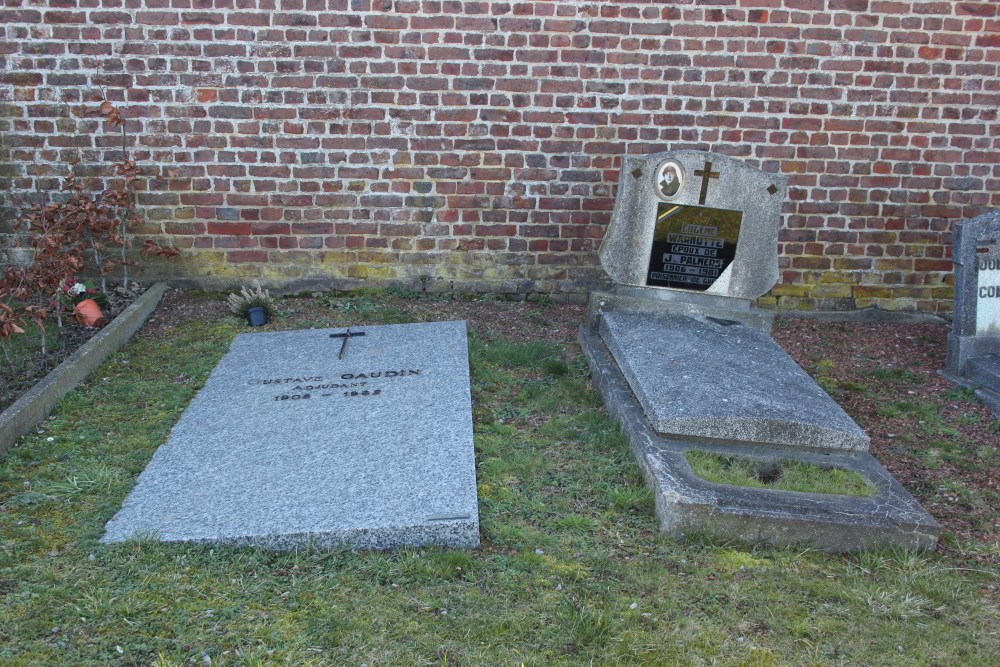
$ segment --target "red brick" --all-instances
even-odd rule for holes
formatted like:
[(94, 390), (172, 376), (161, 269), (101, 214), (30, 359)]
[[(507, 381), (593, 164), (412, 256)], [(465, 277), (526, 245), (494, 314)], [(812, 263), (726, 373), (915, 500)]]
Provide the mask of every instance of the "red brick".
[(207, 227), (207, 233), (211, 235), (235, 235), (244, 236), (251, 234), (251, 225), (247, 223), (221, 222), (208, 222)]
[(992, 0), (988, 2), (982, 2), (960, 1), (956, 3), (955, 9), (955, 13), (960, 16), (964, 15), (982, 17), (993, 17), (997, 16), (997, 6)]
[[(5, 41), (0, 49), (9, 66), (0, 77), (10, 91), (0, 110), (11, 129), (5, 136), (15, 166), (14, 195), (49, 182), (61, 167), (59, 152), (77, 147), (61, 133), (60, 108), (49, 99), (84, 100), (90, 73), (55, 67), (65, 54), (103, 59), (101, 84), (128, 115), (137, 158), (158, 171), (139, 201), (148, 211), (148, 233), (168, 232), (193, 253), (219, 248), (234, 263), (295, 263), (321, 252), (342, 252), (362, 263), (394, 257), (393, 276), (418, 267), (443, 279), (481, 280), (483, 269), (471, 256), (426, 265), (420, 253), (497, 252), (499, 276), (523, 280), (525, 266), (544, 289), (600, 274), (594, 254), (610, 216), (622, 155), (707, 146), (788, 174), (790, 187), (782, 228), (782, 275), (789, 284), (812, 285), (826, 268), (869, 271), (887, 293), (905, 284), (921, 286), (923, 274), (945, 275), (951, 221), (1000, 204), (996, 134), (1000, 21), (993, 1), (921, 2), (886, 0), (758, 0), (746, 3), (598, 3), (586, 18), (573, 3), (512, 3), (363, 0), (287, 0), (276, 7), (240, 0), (232, 11), (212, 0), (146, 2), (134, 15), (113, 5), (78, 11), (62, 0), (45, 10), (0, 8), (0, 20), (9, 31), (46, 20), (49, 36)], [(118, 140), (111, 134), (89, 136), (94, 152), (114, 152)], [(362, 275), (347, 258), (323, 267), (339, 276)], [(943, 310), (943, 295), (913, 297)], [(232, 72), (206, 66), (215, 58), (232, 62)], [(80, 170), (98, 176), (96, 164)]]
[(151, 11), (141, 12), (136, 13), (136, 22), (140, 24), (157, 25), (179, 25), (179, 17), (177, 13), (164, 11)]

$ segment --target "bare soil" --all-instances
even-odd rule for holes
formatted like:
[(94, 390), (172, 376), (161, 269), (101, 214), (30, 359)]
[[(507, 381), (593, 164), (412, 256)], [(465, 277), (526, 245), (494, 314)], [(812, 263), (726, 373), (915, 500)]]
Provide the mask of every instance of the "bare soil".
[[(14, 338), (8, 343), (10, 356), (14, 362), (13, 366), (0, 354), (0, 411), (5, 410), (102, 329), (78, 325), (67, 315), (63, 315), (63, 326), (60, 330), (54, 317), (50, 317), (45, 323), (49, 334), (49, 344), (44, 352), (39, 345), (25, 345), (25, 341)], [(137, 284), (130, 291), (116, 289), (112, 291), (109, 305), (102, 309), (109, 323), (126, 308), (144, 291)], [(37, 334), (34, 340), (39, 340)]]

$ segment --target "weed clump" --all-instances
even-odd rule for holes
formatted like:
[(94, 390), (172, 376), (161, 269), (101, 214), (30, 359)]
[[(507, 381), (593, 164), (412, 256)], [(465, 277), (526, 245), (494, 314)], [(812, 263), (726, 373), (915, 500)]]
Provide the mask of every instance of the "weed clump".
[(857, 473), (838, 467), (823, 467), (796, 460), (755, 460), (747, 457), (729, 456), (694, 449), (685, 452), (685, 457), (695, 475), (713, 483), (756, 488), (814, 493), (834, 494), (867, 497), (873, 495), (875, 490), (871, 483)]

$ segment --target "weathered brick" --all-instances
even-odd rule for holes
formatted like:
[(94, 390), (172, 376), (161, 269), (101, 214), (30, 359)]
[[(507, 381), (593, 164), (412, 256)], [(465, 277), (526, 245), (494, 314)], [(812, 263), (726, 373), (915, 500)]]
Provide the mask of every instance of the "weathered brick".
[[(126, 113), (139, 161), (163, 166), (140, 198), (152, 230), (215, 262), (275, 264), (255, 273), (304, 276), (298, 262), (319, 265), (333, 278), (412, 280), (417, 270), (474, 289), (512, 289), (526, 278), (533, 289), (580, 288), (599, 277), (595, 252), (610, 215), (621, 154), (708, 146), (787, 174), (791, 185), (781, 233), (782, 279), (767, 304), (797, 308), (850, 303), (947, 311), (949, 224), (1000, 202), (1000, 182), (989, 170), (1000, 162), (995, 144), (1000, 22), (993, 2), (920, 2), (885, 0), (760, 0), (750, 3), (600, 3), (591, 10), (571, 3), (421, 2), (414, 0), (289, 0), (276, 8), (242, 1), (232, 10), (210, 1), (135, 0), (125, 12), (117, 0), (92, 0), (85, 11), (68, 2), (51, 3), (47, 10), (0, 8), (9, 39), (0, 46), (7, 67), (0, 76), (0, 120), (13, 162), (1, 185), (26, 192), (54, 182), (64, 152), (80, 149), (53, 100), (80, 103), (99, 84)], [(116, 149), (117, 138), (91, 134), (93, 160)], [(62, 57), (100, 56), (101, 76)], [(860, 275), (882, 292), (851, 292)], [(46, 37), (26, 39), (28, 26), (46, 22)], [(82, 164), (79, 173), (100, 176), (97, 164)], [(473, 258), (484, 251), (493, 259), (488, 268)]]
[(226, 253), (226, 260), (231, 263), (237, 264), (246, 263), (264, 263), (268, 261), (268, 252), (261, 250), (254, 251), (248, 250), (234, 250)]

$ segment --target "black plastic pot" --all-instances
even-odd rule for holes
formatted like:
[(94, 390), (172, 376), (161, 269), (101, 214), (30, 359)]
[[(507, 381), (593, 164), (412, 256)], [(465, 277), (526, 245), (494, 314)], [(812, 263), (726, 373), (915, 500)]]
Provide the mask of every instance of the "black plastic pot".
[(247, 312), (247, 319), (249, 326), (260, 326), (266, 324), (268, 320), (267, 315), (267, 310), (263, 307), (252, 307)]

